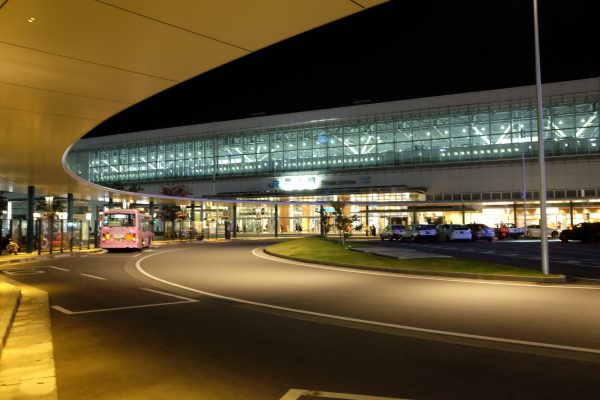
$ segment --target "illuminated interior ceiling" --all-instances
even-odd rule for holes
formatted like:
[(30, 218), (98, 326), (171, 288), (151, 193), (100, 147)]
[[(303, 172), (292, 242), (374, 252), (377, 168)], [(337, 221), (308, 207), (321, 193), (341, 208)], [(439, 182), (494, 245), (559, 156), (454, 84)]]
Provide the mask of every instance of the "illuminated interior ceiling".
[(111, 116), (151, 96), (179, 83), (270, 45), (381, 3), (386, 0), (180, 0), (162, 1), (140, 0), (0, 0), (0, 146), (0, 190), (24, 193), (27, 186), (35, 186), (36, 193), (63, 196), (67, 193), (89, 198), (104, 193), (103, 189), (80, 183), (69, 176), (62, 165), (63, 154), (70, 146), (94, 127)]

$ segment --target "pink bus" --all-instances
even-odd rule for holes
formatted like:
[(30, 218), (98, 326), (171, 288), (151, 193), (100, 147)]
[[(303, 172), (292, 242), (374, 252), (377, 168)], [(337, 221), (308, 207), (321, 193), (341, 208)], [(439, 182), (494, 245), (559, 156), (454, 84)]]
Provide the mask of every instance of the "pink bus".
[(121, 210), (115, 209), (104, 212), (102, 216), (100, 234), (100, 247), (106, 249), (114, 249), (133, 248), (135, 249), (148, 248), (151, 244), (153, 238), (152, 221), (152, 217), (148, 214), (141, 213), (137, 210)]

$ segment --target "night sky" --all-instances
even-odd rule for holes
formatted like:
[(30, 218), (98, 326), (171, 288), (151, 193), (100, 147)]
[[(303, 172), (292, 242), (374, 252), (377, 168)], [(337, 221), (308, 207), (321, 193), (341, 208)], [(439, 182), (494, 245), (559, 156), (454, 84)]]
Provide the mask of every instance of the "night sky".
[[(392, 1), (279, 43), (180, 84), (118, 114), (91, 131), (86, 137), (90, 137), (218, 121), (344, 106), (367, 102), (379, 102), (535, 84), (532, 0), (473, 1)], [(543, 83), (600, 76), (600, 19), (598, 0), (549, 1), (541, 0), (539, 4), (540, 37), (542, 76)]]

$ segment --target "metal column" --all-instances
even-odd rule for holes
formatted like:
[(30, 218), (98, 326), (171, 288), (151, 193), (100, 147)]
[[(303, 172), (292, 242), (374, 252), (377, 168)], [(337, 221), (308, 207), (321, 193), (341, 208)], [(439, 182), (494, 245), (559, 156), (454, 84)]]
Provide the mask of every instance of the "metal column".
[(27, 216), (27, 242), (26, 249), (27, 253), (32, 253), (34, 248), (34, 220), (33, 218), (35, 197), (35, 190), (34, 186), (28, 186), (28, 193)]
[(278, 216), (278, 206), (279, 205), (275, 204), (274, 209), (274, 230), (275, 238), (278, 238), (279, 223)]

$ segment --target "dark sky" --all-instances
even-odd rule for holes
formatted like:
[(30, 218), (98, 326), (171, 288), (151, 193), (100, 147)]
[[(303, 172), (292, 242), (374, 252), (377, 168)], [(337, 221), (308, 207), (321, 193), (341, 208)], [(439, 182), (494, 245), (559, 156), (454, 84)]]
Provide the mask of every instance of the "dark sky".
[[(532, 0), (455, 0), (412, 1), (393, 0), (387, 3), (279, 43), (180, 84), (122, 112), (91, 131), (86, 137), (90, 137), (234, 119), (352, 105), (357, 101), (378, 102), (535, 84)], [(542, 79), (543, 83), (600, 76), (600, 25), (598, 0), (539, 0), (539, 9)]]

